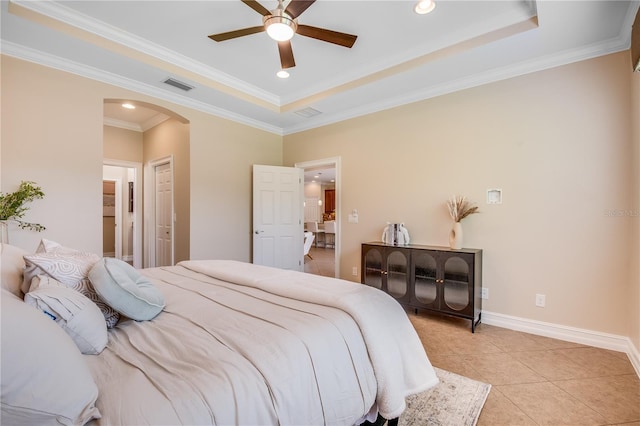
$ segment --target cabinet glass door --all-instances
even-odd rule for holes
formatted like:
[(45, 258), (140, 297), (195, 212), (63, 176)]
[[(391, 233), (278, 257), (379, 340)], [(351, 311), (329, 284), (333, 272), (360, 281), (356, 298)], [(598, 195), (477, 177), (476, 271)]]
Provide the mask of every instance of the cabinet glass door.
[(447, 258), (444, 264), (444, 304), (448, 308), (455, 311), (461, 311), (470, 306), (470, 298), (469, 300), (470, 289), (469, 265), (465, 260), (457, 256)]
[(365, 270), (363, 271), (364, 275), (364, 283), (370, 286), (380, 289), (382, 288), (382, 254), (380, 250), (376, 249), (370, 249), (365, 256)]
[(436, 273), (436, 259), (431, 255), (424, 252), (414, 252), (412, 256), (414, 260), (415, 286), (415, 297), (420, 304), (431, 305), (436, 301), (437, 296)]
[(407, 293), (407, 289), (408, 277), (407, 273), (408, 269), (408, 265), (407, 256), (401, 251), (395, 250), (390, 252), (387, 258), (387, 292), (395, 298), (398, 299), (404, 297)]

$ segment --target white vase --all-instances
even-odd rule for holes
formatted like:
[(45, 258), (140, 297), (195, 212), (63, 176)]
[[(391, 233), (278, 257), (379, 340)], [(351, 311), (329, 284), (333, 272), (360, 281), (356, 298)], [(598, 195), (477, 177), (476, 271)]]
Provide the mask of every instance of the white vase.
[(8, 224), (5, 220), (0, 220), (0, 242), (4, 244), (8, 244), (9, 242), (9, 231)]
[(454, 223), (450, 232), (449, 241), (450, 248), (455, 249), (461, 249), (463, 241), (463, 232), (462, 227), (460, 222), (454, 222)]

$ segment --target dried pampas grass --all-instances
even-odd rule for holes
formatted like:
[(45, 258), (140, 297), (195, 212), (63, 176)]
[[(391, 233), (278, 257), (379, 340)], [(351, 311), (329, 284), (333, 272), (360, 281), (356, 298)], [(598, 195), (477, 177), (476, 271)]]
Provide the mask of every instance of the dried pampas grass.
[(453, 196), (447, 201), (447, 205), (450, 215), (455, 222), (459, 222), (466, 217), (470, 215), (475, 213), (479, 213), (477, 206), (470, 202), (463, 196)]

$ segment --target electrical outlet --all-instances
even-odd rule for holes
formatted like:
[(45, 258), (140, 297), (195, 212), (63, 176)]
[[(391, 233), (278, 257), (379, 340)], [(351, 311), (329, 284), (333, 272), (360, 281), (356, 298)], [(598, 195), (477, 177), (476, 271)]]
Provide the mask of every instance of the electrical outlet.
[(482, 288), (481, 291), (481, 298), (484, 299), (489, 299), (489, 289), (487, 288)]
[(537, 307), (545, 307), (546, 301), (546, 296), (543, 294), (536, 294), (536, 300), (535, 302)]
[(357, 276), (358, 274), (358, 269), (355, 265), (352, 269), (352, 274), (353, 276)]

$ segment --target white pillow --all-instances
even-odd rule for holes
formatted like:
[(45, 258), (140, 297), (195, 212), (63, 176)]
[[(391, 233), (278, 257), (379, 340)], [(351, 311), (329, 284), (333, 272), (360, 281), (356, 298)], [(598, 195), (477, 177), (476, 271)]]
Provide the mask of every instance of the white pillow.
[(68, 253), (72, 253), (77, 252), (77, 250), (65, 247), (58, 243), (54, 241), (42, 238), (35, 252), (40, 253), (51, 252), (56, 251)]
[(38, 275), (33, 278), (28, 292), (32, 292), (42, 287), (66, 287), (65, 285), (54, 279), (46, 275)]
[(165, 306), (164, 298), (162, 294), (147, 278), (142, 276), (135, 268), (125, 262), (115, 258), (104, 258), (95, 264), (89, 273), (89, 277), (96, 291), (102, 299), (117, 311), (126, 316), (137, 321), (150, 320), (159, 314)]
[(0, 368), (2, 372), (0, 409), (2, 414), (2, 424), (65, 425), (81, 425), (95, 418), (101, 417), (95, 403), (98, 396), (98, 390), (83, 356), (66, 333), (43, 314), (7, 291), (2, 290), (0, 315), (2, 356)]
[[(119, 319), (119, 314), (100, 299), (90, 282), (87, 275), (90, 270), (100, 257), (93, 253), (83, 252), (64, 247), (54, 242), (43, 239), (38, 248), (40, 252), (24, 256), (25, 266), (22, 288), (23, 293), (28, 292), (33, 278), (38, 275), (46, 275), (81, 293), (97, 305), (102, 312), (108, 328), (113, 328)], [(48, 250), (43, 252), (40, 250)]]
[(2, 288), (7, 290), (18, 297), (22, 299), (22, 293), (21, 286), (23, 279), (23, 271), (25, 264), (23, 256), (29, 253), (19, 248), (8, 244), (0, 244), (0, 262), (1, 274), (0, 276)]
[(26, 303), (37, 308), (57, 323), (72, 339), (80, 351), (84, 354), (99, 354), (105, 347), (108, 341), (107, 327), (102, 313), (96, 304), (80, 293), (70, 288), (53, 284), (43, 285), (37, 276), (34, 280), (38, 280), (37, 288), (26, 294), (24, 299)]

